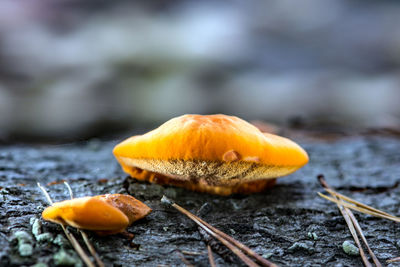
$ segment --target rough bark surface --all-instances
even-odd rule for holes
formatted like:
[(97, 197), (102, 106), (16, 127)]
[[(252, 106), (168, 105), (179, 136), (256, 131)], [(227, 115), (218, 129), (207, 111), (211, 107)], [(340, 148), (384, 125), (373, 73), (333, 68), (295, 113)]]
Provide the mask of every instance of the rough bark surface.
[[(41, 220), (34, 222), (48, 204), (36, 185), (36, 181), (46, 186), (52, 198), (56, 201), (67, 199), (69, 194), (63, 184), (47, 185), (58, 180), (68, 180), (76, 196), (83, 196), (110, 193), (130, 193), (151, 207), (153, 211), (148, 217), (133, 224), (128, 230), (136, 236), (132, 241), (121, 235), (101, 237), (89, 233), (90, 238), (107, 266), (155, 266), (160, 265), (185, 266), (177, 251), (195, 252), (199, 255), (185, 255), (186, 259), (197, 266), (208, 266), (207, 250), (204, 241), (204, 233), (200, 233), (196, 225), (175, 210), (160, 203), (163, 193), (193, 213), (198, 213), (208, 222), (254, 249), (259, 254), (282, 266), (362, 266), (360, 256), (349, 256), (342, 250), (342, 242), (352, 239), (343, 219), (335, 205), (317, 196), (317, 192), (322, 190), (316, 179), (317, 174), (324, 174), (328, 183), (342, 193), (365, 203), (393, 214), (399, 214), (400, 191), (397, 185), (400, 180), (400, 138), (384, 136), (353, 136), (330, 141), (324, 140), (296, 139), (310, 154), (310, 163), (299, 171), (287, 177), (279, 179), (275, 187), (262, 193), (246, 196), (221, 197), (190, 192), (182, 189), (139, 182), (127, 178), (111, 154), (112, 147), (118, 142), (100, 141), (57, 146), (43, 145), (3, 145), (0, 150), (0, 266), (30, 266), (40, 262), (52, 266), (59, 264), (60, 251), (65, 251), (74, 257), (70, 264), (81, 265), (75, 254), (59, 235), (63, 233), (59, 226)], [(354, 212), (371, 247), (381, 261), (400, 256), (399, 227), (396, 223)], [(239, 259), (231, 255), (223, 257), (233, 259), (232, 263), (215, 254), (217, 265), (242, 265)], [(26, 256), (20, 256), (23, 243), (29, 244), (34, 250)], [(24, 230), (29, 236), (19, 237)], [(42, 236), (37, 238), (41, 230)]]

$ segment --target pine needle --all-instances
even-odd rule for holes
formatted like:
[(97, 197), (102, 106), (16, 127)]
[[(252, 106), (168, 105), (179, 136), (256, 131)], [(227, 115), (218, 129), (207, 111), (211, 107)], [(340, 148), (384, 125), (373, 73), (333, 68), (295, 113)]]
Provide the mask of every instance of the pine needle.
[[(93, 257), (98, 265), (101, 267), (105, 267), (104, 263), (102, 261), (98, 255), (94, 247), (91, 243), (87, 235), (83, 230), (79, 229), (78, 228), (78, 233), (79, 231), (90, 253)], [(73, 192), (69, 184), (65, 181), (64, 180), (64, 184), (67, 188), (69, 192), (70, 198), (73, 199), (74, 197)]]
[(176, 254), (177, 253), (179, 257), (182, 261), (187, 267), (196, 267), (188, 261), (184, 256), (183, 253), (180, 252), (182, 251), (176, 250)]
[(382, 266), (376, 256), (371, 249), (362, 231), (360, 226), (353, 213), (349, 210), (348, 212), (351, 219), (356, 229), (368, 251), (371, 256), (373, 261), (377, 267), (381, 267)]
[(391, 215), (356, 201), (343, 195), (336, 192), (327, 184), (322, 175), (318, 177), (321, 184), (325, 189), (328, 192), (334, 197), (332, 198), (324, 195), (319, 192), (318, 193), (320, 196), (333, 202), (336, 203), (345, 220), (354, 239), (359, 249), (361, 257), (365, 266), (372, 266), (368, 260), (365, 255), (365, 253), (358, 238), (357, 233), (361, 238), (368, 251), (371, 256), (374, 263), (377, 267), (381, 267), (381, 264), (371, 249), (367, 241), (357, 220), (353, 214), (350, 209), (353, 209), (364, 213), (371, 214), (376, 214), (381, 215), (377, 217), (395, 217)]
[(204, 254), (204, 252), (189, 251), (185, 250), (181, 250), (180, 252), (185, 255), (195, 256), (199, 256)]
[(207, 232), (209, 234), (218, 240), (227, 247), (235, 254), (245, 263), (249, 266), (255, 267), (260, 265), (257, 264), (242, 252), (242, 249), (248, 255), (253, 257), (259, 261), (263, 266), (268, 267), (278, 267), (275, 264), (261, 257), (248, 247), (226, 234), (212, 226), (200, 218), (196, 216), (180, 206), (168, 199), (167, 197), (163, 196), (161, 200), (162, 202), (170, 205), (191, 219)]
[(208, 256), (210, 264), (211, 267), (216, 267), (216, 266), (213, 255), (212, 250), (210, 245), (207, 245)]
[(339, 204), (338, 203), (338, 207), (341, 213), (347, 224), (353, 238), (358, 248), (363, 262), (366, 267), (372, 267), (371, 263), (370, 263), (366, 257), (365, 253), (362, 247), (357, 235), (356, 230), (353, 224), (349, 214), (350, 210), (349, 210), (341, 205)]
[(385, 261), (388, 263), (399, 262), (400, 261), (400, 257), (398, 257)]
[(358, 211), (362, 213), (368, 214), (373, 216), (382, 218), (390, 220), (397, 222), (400, 222), (400, 218), (389, 214), (389, 215), (384, 214), (381, 212), (376, 212), (369, 209), (364, 208), (351, 204), (347, 202), (339, 201), (338, 199), (329, 197), (319, 192), (317, 193), (322, 197), (337, 204), (345, 206), (347, 208)]
[(349, 202), (355, 204), (355, 205), (369, 210), (383, 215), (400, 219), (400, 218), (385, 212), (367, 205), (350, 198), (343, 195), (332, 190), (333, 189), (326, 188), (326, 192), (327, 190), (329, 193), (334, 195), (341, 199)]
[[(91, 261), (89, 257), (88, 257), (79, 243), (73, 235), (64, 225), (60, 225), (62, 228), (66, 236), (77, 253), (81, 258), (86, 265), (90, 267), (95, 267), (95, 266)], [(37, 183), (38, 186), (45, 196), (50, 205), (54, 204), (48, 193), (44, 187), (42, 187), (40, 183)]]

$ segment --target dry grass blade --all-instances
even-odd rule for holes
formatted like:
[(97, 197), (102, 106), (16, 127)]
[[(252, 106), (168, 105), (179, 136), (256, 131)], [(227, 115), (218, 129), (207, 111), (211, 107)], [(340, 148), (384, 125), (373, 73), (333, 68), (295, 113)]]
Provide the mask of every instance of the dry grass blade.
[[(86, 233), (82, 230), (78, 229), (89, 251), (95, 260), (97, 264), (101, 267), (102, 267), (106, 266), (104, 264), (98, 255), (94, 247), (91, 243)], [(67, 182), (64, 181), (64, 184), (67, 188), (69, 192), (70, 198), (73, 199), (74, 197), (73, 192), (70, 186)]]
[[(331, 189), (322, 176), (319, 176), (318, 178), (321, 184), (325, 189), (328, 192), (334, 197), (332, 198), (328, 197), (319, 193), (318, 194), (323, 197), (328, 199), (336, 203), (343, 216), (345, 219), (351, 233), (360, 250), (360, 254), (366, 266), (371, 266), (369, 262), (366, 258), (357, 235), (354, 230), (356, 230), (358, 234), (361, 238), (367, 248), (368, 251), (371, 256), (373, 261), (377, 267), (381, 267), (381, 264), (371, 249), (368, 243), (356, 218), (347, 205), (360, 209), (367, 209), (371, 212), (375, 213), (379, 212), (382, 216), (386, 216), (387, 213), (382, 212), (376, 209), (369, 206), (363, 204), (345, 196), (338, 193)], [(345, 200), (359, 206), (355, 206), (344, 201)], [(390, 214), (387, 215), (391, 216)]]
[[(60, 225), (62, 228), (66, 236), (75, 250), (81, 258), (86, 265), (90, 267), (95, 267), (95, 266), (91, 261), (89, 257), (88, 257), (79, 243), (73, 235), (68, 230), (64, 225)], [(41, 190), (45, 196), (50, 205), (54, 204), (48, 193), (44, 187), (42, 187), (40, 183), (37, 183), (38, 186)]]
[(50, 206), (51, 205), (53, 204), (53, 202), (50, 196), (44, 187), (40, 185), (42, 184), (38, 183), (37, 184), (37, 185), (44, 195)]
[(249, 255), (252, 256), (260, 262), (262, 266), (271, 267), (278, 267), (275, 264), (263, 258), (246, 246), (228, 235), (217, 229), (193, 214), (178, 205), (174, 203), (164, 196), (163, 195), (162, 202), (166, 203), (172, 206), (179, 211), (184, 214), (195, 222), (208, 233), (212, 236), (217, 239), (234, 253), (244, 262), (249, 266), (259, 266), (254, 262), (241, 251), (241, 249)]
[(74, 195), (72, 189), (69, 184), (68, 182), (64, 181), (64, 184), (67, 188), (71, 199), (75, 198), (74, 197)]
[(211, 245), (207, 245), (208, 256), (210, 264), (211, 267), (216, 267), (216, 266), (213, 255), (212, 250), (210, 246)]
[(319, 195), (324, 198), (337, 204), (339, 204), (344, 206), (347, 208), (352, 209), (358, 211), (362, 213), (368, 214), (373, 216), (382, 218), (390, 220), (397, 222), (400, 222), (400, 218), (390, 215), (390, 216), (375, 212), (368, 209), (356, 206), (350, 203), (344, 202), (343, 201), (341, 202), (335, 198), (332, 198), (325, 195), (319, 192), (318, 193)]

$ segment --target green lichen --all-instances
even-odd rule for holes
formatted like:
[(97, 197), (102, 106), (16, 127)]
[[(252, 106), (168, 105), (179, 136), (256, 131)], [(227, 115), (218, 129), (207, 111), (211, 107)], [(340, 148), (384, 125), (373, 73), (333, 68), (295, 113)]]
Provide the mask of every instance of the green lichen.
[(0, 190), (0, 194), (6, 195), (11, 193), (10, 192), (7, 188), (1, 188)]
[(70, 254), (65, 250), (64, 249), (60, 249), (57, 253), (53, 255), (53, 260), (55, 265), (60, 266), (71, 266), (79, 264), (80, 260)]
[(39, 236), (42, 232), (42, 230), (41, 229), (42, 225), (39, 219), (35, 218), (35, 219), (32, 225), (32, 233), (35, 237), (37, 240), (38, 234)]
[(166, 188), (164, 191), (164, 195), (165, 195), (170, 198), (175, 199), (177, 197), (177, 193), (175, 189), (176, 188), (170, 187)]
[(272, 257), (273, 255), (273, 253), (271, 252), (266, 253), (262, 254), (262, 257), (266, 259), (268, 259)]
[(20, 255), (24, 257), (29, 256), (31, 256), (33, 253), (33, 248), (31, 244), (27, 243), (23, 243), (21, 244), (19, 243), (18, 247), (18, 251)]
[(47, 267), (49, 266), (45, 263), (44, 263), (39, 262), (35, 264), (30, 267)]
[(53, 243), (61, 247), (65, 247), (69, 245), (69, 242), (63, 235), (59, 234), (55, 237), (57, 238), (54, 238)]
[(20, 230), (22, 231), (16, 231), (13, 236), (13, 240), (15, 237), (18, 241), (18, 243), (31, 243), (32, 239), (30, 234), (28, 232), (24, 231)]
[(290, 247), (288, 249), (289, 252), (304, 251), (309, 253), (307, 254), (312, 254), (316, 251), (315, 250), (313, 247), (312, 241), (306, 241), (304, 242), (296, 242)]
[(308, 234), (307, 234), (309, 238), (315, 241), (318, 240), (319, 237), (318, 236), (315, 232), (308, 232)]
[(352, 242), (345, 240), (342, 245), (343, 251), (347, 254), (351, 256), (358, 256), (359, 254), (359, 250)]
[(36, 236), (36, 240), (40, 243), (46, 242), (50, 242), (53, 241), (53, 236), (49, 233), (42, 233), (44, 234), (40, 234)]
[(20, 255), (24, 257), (33, 255), (32, 239), (31, 235), (27, 232), (22, 230), (15, 232), (12, 239), (17, 239), (18, 241), (17, 248)]

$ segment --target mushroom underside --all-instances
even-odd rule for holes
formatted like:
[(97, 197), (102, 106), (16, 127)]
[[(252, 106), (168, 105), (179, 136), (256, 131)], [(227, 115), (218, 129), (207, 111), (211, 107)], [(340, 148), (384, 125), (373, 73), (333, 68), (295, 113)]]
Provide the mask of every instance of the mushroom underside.
[(125, 172), (129, 173), (134, 178), (160, 184), (165, 184), (183, 187), (190, 190), (222, 195), (228, 195), (236, 193), (244, 194), (260, 192), (275, 184), (275, 178), (289, 174), (295, 171), (299, 167), (295, 166), (270, 166), (254, 162), (241, 161), (229, 162), (219, 161), (185, 160), (176, 159), (166, 160), (144, 159), (119, 158)]

